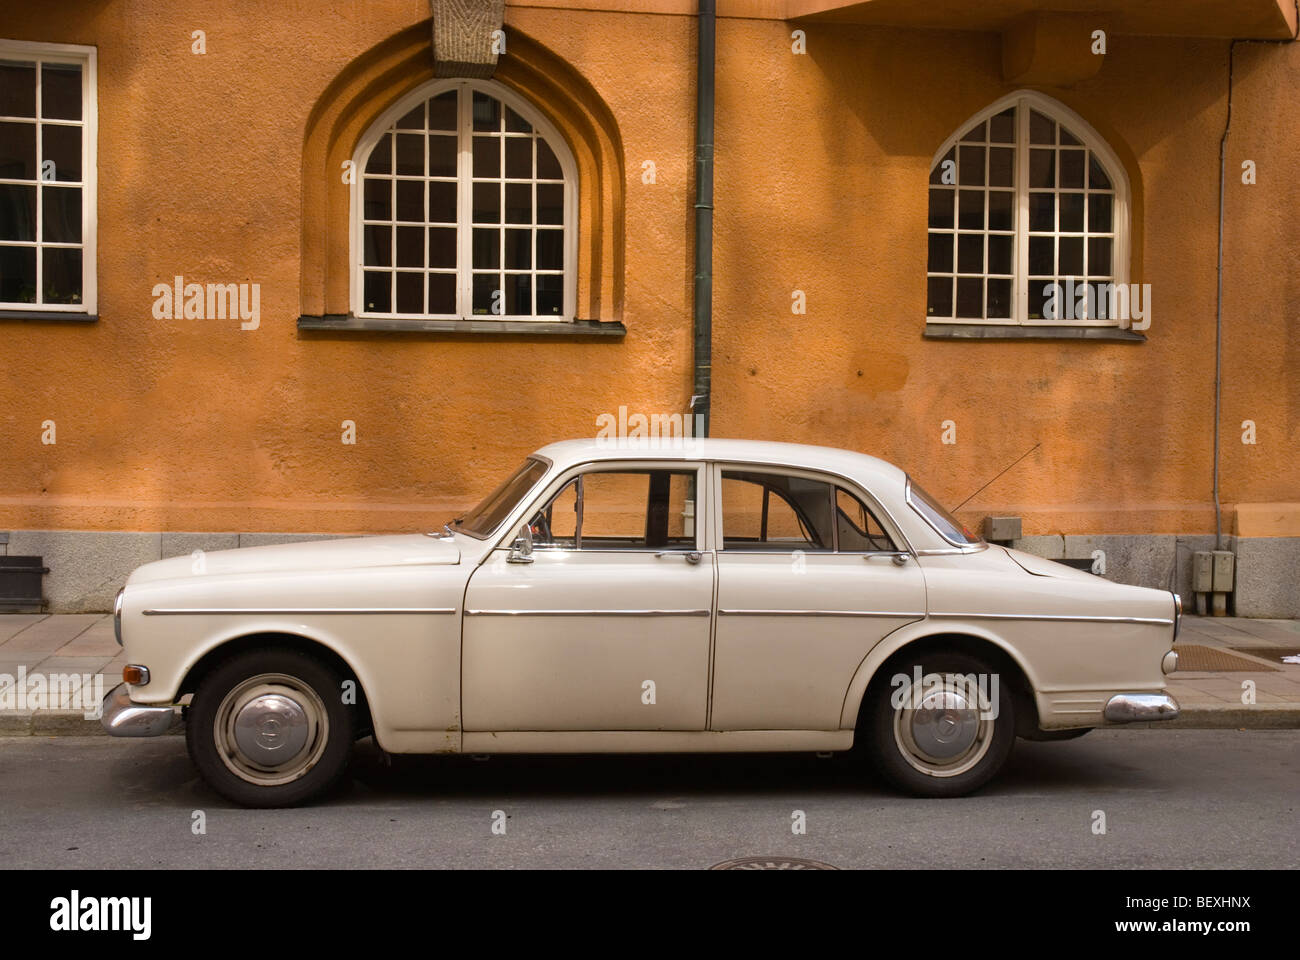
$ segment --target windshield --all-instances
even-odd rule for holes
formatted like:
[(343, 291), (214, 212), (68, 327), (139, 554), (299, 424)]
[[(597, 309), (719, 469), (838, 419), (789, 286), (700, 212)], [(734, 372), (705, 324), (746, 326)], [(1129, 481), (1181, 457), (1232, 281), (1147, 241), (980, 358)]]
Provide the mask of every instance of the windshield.
[(529, 458), (492, 492), (467, 514), (452, 523), (458, 531), (480, 539), (487, 537), (497, 528), (544, 475), (548, 465), (542, 460)]
[(908, 482), (908, 502), (919, 513), (946, 539), (955, 544), (962, 545), (975, 545), (984, 543), (983, 539), (970, 531), (909, 477)]

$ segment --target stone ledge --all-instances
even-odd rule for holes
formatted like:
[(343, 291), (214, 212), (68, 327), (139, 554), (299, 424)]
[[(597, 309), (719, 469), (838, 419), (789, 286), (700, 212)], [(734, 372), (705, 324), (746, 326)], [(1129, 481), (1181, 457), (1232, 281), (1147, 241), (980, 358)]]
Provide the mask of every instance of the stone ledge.
[(924, 335), (926, 339), (977, 340), (1074, 340), (1141, 343), (1147, 341), (1146, 336), (1133, 330), (1116, 327), (1088, 327), (1068, 325), (1022, 325), (941, 323), (927, 322)]
[(626, 327), (619, 321), (576, 320), (572, 321), (482, 320), (360, 318), (350, 315), (301, 315), (298, 320), (299, 331), (318, 333), (388, 333), (436, 335), (461, 335), (503, 337), (547, 337), (616, 339), (626, 336)]

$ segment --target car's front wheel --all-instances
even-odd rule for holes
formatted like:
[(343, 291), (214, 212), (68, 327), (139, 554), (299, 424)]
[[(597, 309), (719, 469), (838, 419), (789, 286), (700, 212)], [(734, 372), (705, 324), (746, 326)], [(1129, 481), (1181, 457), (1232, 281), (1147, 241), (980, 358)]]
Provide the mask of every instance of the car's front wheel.
[(918, 796), (951, 797), (965, 795), (984, 785), (1004, 765), (1015, 739), (1015, 714), (1008, 681), (981, 659), (963, 653), (936, 652), (899, 658), (872, 683), (863, 715), (865, 744), (883, 775), (892, 785)]
[(354, 708), (344, 703), (341, 679), (330, 666), (309, 655), (284, 648), (241, 653), (219, 665), (199, 683), (188, 712), (186, 733), (189, 752), (205, 781), (224, 797), (247, 807), (292, 806), (325, 792), (340, 779), (348, 767), (354, 736)]

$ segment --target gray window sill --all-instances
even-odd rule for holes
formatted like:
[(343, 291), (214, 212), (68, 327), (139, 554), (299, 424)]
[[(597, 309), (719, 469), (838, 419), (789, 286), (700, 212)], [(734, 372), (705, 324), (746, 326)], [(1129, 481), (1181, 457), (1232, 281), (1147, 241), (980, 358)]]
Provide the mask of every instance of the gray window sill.
[(317, 332), (375, 332), (417, 334), (463, 334), (487, 336), (525, 336), (599, 338), (623, 338), (627, 329), (620, 321), (604, 322), (592, 320), (560, 321), (485, 320), (456, 320), (438, 319), (404, 320), (381, 318), (359, 318), (352, 315), (303, 315), (298, 318), (298, 330)]
[(1147, 340), (1145, 335), (1131, 329), (1115, 327), (1091, 327), (1067, 325), (1009, 325), (942, 323), (927, 323), (924, 335), (927, 339), (979, 340), (1079, 340), (1141, 343)]
[(93, 314), (58, 311), (1, 309), (0, 314), (0, 321), (23, 321), (73, 323), (90, 323), (97, 322), (99, 318), (97, 314)]

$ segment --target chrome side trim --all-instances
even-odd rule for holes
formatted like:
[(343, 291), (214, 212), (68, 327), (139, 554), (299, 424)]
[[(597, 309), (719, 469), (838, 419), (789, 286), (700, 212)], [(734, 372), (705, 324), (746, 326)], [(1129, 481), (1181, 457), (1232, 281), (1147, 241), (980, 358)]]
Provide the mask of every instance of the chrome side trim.
[(874, 611), (840, 610), (774, 609), (753, 609), (729, 608), (719, 610), (719, 615), (764, 616), (846, 617), (891, 618), (910, 618), (919, 619), (925, 616), (924, 612)]
[(357, 615), (380, 614), (454, 614), (458, 610), (454, 607), (423, 608), (413, 607), (363, 608), (153, 608), (144, 610), (142, 615), (149, 616), (180, 615), (277, 615), (281, 614), (302, 615)]
[(1107, 616), (1071, 615), (1006, 614), (939, 612), (930, 612), (929, 617), (936, 619), (971, 619), (1070, 622), (1091, 622), (1163, 625), (1167, 626), (1172, 624), (1171, 620), (1163, 618), (1150, 618)]
[(595, 616), (634, 616), (641, 617), (664, 616), (709, 616), (711, 611), (706, 609), (525, 609), (466, 609), (466, 615), (479, 616), (572, 616), (576, 617)]

